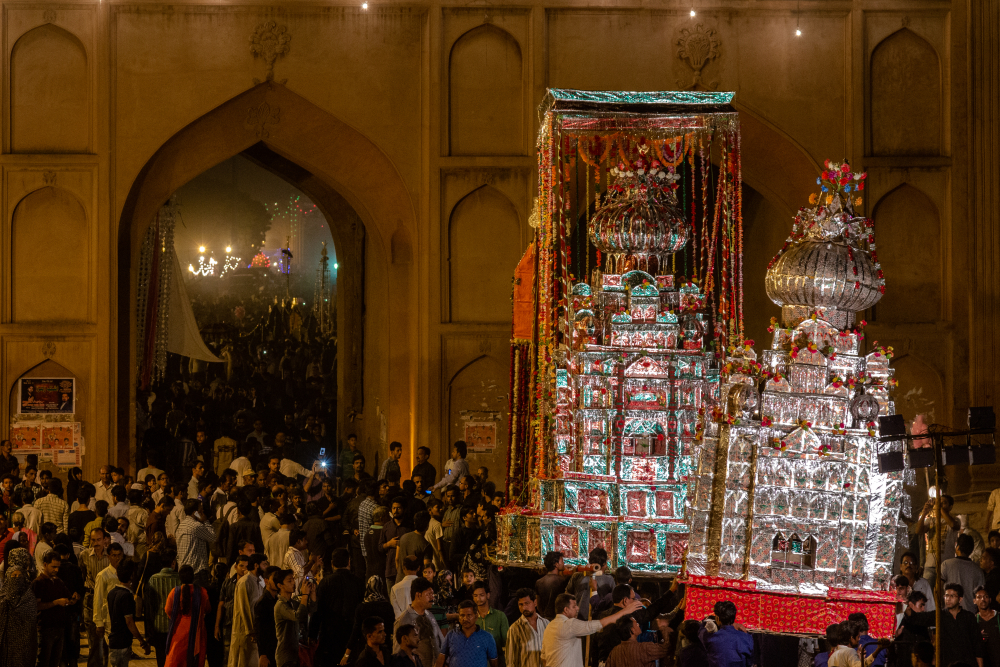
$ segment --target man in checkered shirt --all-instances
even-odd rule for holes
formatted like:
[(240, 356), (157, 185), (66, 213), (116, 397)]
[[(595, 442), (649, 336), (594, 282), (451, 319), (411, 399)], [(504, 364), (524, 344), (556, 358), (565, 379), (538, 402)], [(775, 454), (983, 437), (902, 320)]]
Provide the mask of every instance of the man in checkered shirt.
[(59, 478), (54, 478), (49, 482), (47, 494), (44, 490), (40, 491), (43, 495), (34, 502), (33, 506), (42, 513), (42, 522), (52, 522), (62, 532), (68, 532), (68, 505), (61, 497), (63, 492), (62, 483)]
[(200, 585), (207, 586), (209, 578), (209, 548), (216, 540), (216, 536), (211, 526), (201, 513), (202, 506), (201, 502), (195, 499), (187, 499), (184, 504), (185, 515), (178, 524), (176, 531), (177, 553), (178, 567), (185, 565), (191, 565), (195, 572), (196, 582)]

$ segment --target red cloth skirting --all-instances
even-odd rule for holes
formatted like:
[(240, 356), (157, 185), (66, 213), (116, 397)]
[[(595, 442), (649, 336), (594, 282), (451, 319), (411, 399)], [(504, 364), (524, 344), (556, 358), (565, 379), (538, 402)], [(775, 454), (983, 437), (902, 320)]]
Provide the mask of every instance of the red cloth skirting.
[(850, 613), (865, 612), (870, 626), (869, 635), (878, 638), (892, 637), (895, 629), (895, 595), (889, 592), (843, 589), (830, 589), (826, 597), (787, 593), (757, 591), (755, 582), (711, 577), (690, 576), (686, 583), (686, 618), (700, 620), (711, 614), (717, 600), (732, 600), (738, 609), (737, 620), (749, 630), (786, 634), (823, 635), (828, 625), (846, 620)]

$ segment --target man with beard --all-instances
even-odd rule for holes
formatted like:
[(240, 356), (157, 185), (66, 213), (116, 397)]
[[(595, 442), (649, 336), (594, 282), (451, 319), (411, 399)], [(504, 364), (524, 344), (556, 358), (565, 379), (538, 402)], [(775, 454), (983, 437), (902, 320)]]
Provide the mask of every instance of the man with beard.
[(521, 615), (508, 629), (506, 649), (506, 661), (507, 667), (543, 667), (542, 655), (544, 632), (549, 622), (537, 613), (537, 594), (532, 588), (521, 588), (516, 594), (518, 609)]

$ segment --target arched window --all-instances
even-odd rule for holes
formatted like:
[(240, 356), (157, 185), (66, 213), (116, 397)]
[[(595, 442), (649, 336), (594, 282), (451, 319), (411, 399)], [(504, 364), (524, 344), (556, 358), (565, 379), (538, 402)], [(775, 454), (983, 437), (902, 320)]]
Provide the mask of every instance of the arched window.
[(792, 533), (787, 539), (779, 531), (772, 540), (771, 557), (771, 567), (795, 569), (814, 569), (817, 544), (815, 539), (811, 536), (806, 536), (804, 540), (796, 533)]

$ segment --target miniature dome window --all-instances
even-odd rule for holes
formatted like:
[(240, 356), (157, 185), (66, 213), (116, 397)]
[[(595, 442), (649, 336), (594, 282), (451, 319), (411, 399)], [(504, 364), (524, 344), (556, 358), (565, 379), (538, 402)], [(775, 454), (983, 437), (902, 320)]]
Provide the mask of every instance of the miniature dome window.
[(666, 456), (666, 436), (661, 425), (655, 421), (642, 419), (636, 419), (627, 423), (624, 429), (622, 440), (622, 454), (628, 456), (639, 456), (643, 457)]
[(771, 551), (771, 566), (788, 569), (814, 569), (817, 545), (816, 541), (811, 535), (803, 539), (793, 532), (787, 539), (779, 531), (772, 540)]

